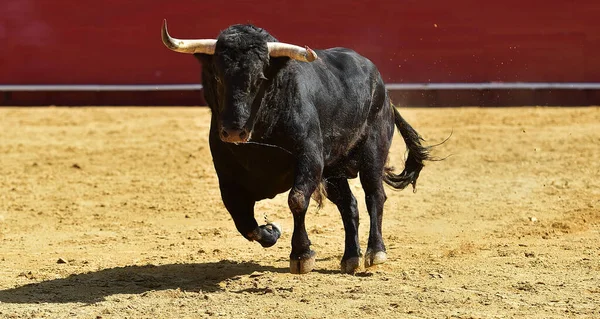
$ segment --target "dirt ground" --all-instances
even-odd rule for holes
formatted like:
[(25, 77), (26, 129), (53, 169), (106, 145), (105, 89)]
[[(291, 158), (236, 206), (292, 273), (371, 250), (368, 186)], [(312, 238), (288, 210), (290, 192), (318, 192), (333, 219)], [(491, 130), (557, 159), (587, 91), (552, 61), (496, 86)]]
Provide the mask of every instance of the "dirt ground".
[[(307, 217), (307, 228), (317, 254), (316, 270), (303, 276), (288, 273), (292, 221), (285, 194), (258, 204), (257, 217), (261, 222), (264, 214), (283, 225), (284, 233), (276, 246), (266, 250), (239, 235), (222, 204), (207, 142), (210, 112), (205, 108), (1, 108), (0, 118), (0, 318), (322, 318), (600, 318), (600, 108), (527, 108), (401, 108), (402, 115), (432, 144), (441, 142), (453, 131), (452, 138), (434, 152), (438, 157), (451, 156), (444, 161), (428, 163), (420, 176), (417, 192), (388, 190), (383, 230), (388, 250), (388, 263), (351, 275), (339, 274), (339, 263), (343, 250), (343, 231), (340, 215), (329, 201), (320, 211), (312, 204)], [(368, 220), (362, 190), (356, 179), (351, 184), (360, 203), (362, 248), (366, 247)], [(401, 169), (405, 146), (397, 134), (389, 161)]]

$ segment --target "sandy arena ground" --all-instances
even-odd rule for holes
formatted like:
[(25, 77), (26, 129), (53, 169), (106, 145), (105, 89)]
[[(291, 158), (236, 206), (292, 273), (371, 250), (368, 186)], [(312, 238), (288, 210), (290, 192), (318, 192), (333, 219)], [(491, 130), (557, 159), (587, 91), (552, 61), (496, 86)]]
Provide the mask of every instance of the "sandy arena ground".
[[(322, 318), (600, 318), (600, 107), (584, 108), (463, 108), (401, 109), (404, 116), (431, 144), (440, 142), (453, 131), (453, 137), (434, 153), (439, 156), (453, 155), (444, 161), (429, 163), (421, 174), (417, 192), (388, 190), (384, 228), (389, 262), (353, 276), (338, 273), (343, 247), (341, 216), (329, 201), (321, 211), (311, 204), (307, 219), (309, 235), (318, 254), (316, 270), (306, 275), (288, 274), (292, 219), (286, 204), (286, 194), (258, 204), (257, 217), (261, 222), (263, 214), (283, 225), (285, 231), (277, 245), (267, 250), (239, 235), (222, 204), (207, 142), (209, 119), (208, 108), (0, 108), (0, 318)], [(361, 243), (365, 250), (368, 226), (364, 196), (357, 180), (351, 181), (361, 209)], [(397, 134), (389, 161), (402, 169), (404, 145)]]

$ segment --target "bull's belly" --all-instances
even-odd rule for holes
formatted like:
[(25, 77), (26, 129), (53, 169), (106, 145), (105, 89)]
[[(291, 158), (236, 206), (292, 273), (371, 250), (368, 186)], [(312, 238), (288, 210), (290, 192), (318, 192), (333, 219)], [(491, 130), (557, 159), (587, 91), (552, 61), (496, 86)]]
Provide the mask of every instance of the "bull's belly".
[(352, 134), (331, 138), (326, 144), (330, 146), (324, 152), (324, 157), (325, 165), (323, 174), (325, 178), (333, 177), (356, 178), (358, 173), (361, 157), (360, 155), (362, 146), (364, 146), (363, 131), (362, 129)]

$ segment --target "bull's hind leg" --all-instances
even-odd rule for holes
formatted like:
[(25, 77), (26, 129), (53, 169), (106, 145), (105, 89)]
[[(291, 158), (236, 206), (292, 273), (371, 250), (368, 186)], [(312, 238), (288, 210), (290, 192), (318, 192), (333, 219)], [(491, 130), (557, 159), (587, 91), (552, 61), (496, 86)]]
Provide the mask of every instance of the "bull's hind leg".
[(366, 204), (370, 219), (370, 226), (367, 250), (364, 257), (365, 268), (375, 265), (383, 263), (387, 260), (386, 250), (382, 236), (382, 225), (384, 204), (387, 198), (383, 185), (383, 176), (385, 164), (391, 143), (391, 136), (393, 133), (393, 126), (382, 125), (383, 127), (378, 128), (374, 127), (362, 150), (361, 165), (359, 172), (361, 184), (365, 193)]
[(360, 178), (365, 194), (366, 204), (370, 219), (370, 226), (367, 250), (364, 257), (364, 261), (365, 267), (369, 267), (375, 265), (383, 263), (387, 260), (386, 250), (382, 236), (383, 207), (387, 197), (384, 190), (381, 178), (382, 171), (378, 169), (367, 172), (361, 171)]
[(345, 231), (345, 250), (341, 262), (341, 271), (344, 273), (354, 273), (359, 268), (360, 254), (360, 247), (358, 234), (359, 216), (356, 199), (352, 193), (346, 178), (327, 178), (324, 183), (326, 190), (327, 196), (338, 208), (341, 214)]
[(251, 198), (248, 192), (234, 183), (230, 183), (220, 180), (220, 184), (221, 194), (223, 202), (233, 219), (237, 229), (245, 238), (251, 241), (256, 241), (264, 247), (269, 247), (274, 245), (280, 237), (281, 233), (280, 229), (273, 224), (262, 225), (258, 225), (254, 217), (254, 212), (255, 200)]

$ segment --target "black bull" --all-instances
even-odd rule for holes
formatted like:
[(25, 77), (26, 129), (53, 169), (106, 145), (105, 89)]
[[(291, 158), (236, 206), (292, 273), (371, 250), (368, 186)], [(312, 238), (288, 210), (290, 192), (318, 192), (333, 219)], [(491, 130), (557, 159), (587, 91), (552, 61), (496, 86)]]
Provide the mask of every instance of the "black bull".
[[(250, 25), (234, 25), (221, 32), (217, 40), (180, 40), (169, 37), (165, 24), (163, 28), (163, 43), (177, 52), (193, 53), (201, 63), (205, 98), (212, 112), (209, 141), (223, 202), (232, 217), (239, 232), (250, 241), (256, 241), (266, 248), (274, 245), (280, 236), (280, 229), (273, 224), (259, 226), (254, 216), (254, 203), (289, 190), (288, 202), (294, 221), (290, 267), (291, 273), (305, 273), (313, 270), (315, 258), (305, 227), (305, 216), (312, 194), (323, 194), (339, 208), (345, 230), (345, 250), (341, 262), (341, 272), (352, 273), (358, 269), (361, 253), (358, 235), (359, 217), (356, 200), (348, 184), (348, 179), (360, 176), (370, 220), (368, 244), (364, 259), (365, 267), (385, 262), (386, 256), (382, 232), (383, 209), (386, 196), (382, 182), (401, 190), (411, 183), (414, 187), (425, 160), (430, 160), (429, 148), (422, 145), (420, 136), (402, 117), (390, 101), (381, 76), (373, 63), (352, 50), (341, 48), (314, 51), (293, 46), (293, 50), (275, 54), (270, 45), (278, 41), (264, 30)], [(404, 170), (399, 174), (393, 173), (386, 163), (395, 127), (398, 128), (407, 146), (408, 152)]]

